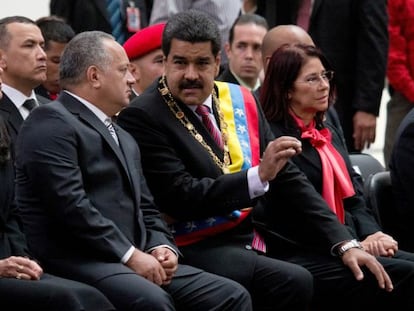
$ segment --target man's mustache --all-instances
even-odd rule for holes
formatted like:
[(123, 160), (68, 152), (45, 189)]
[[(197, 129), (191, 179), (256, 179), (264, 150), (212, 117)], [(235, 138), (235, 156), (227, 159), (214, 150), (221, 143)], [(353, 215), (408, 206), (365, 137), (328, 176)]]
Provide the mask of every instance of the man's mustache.
[(184, 80), (179, 84), (179, 88), (181, 89), (198, 88), (202, 88), (203, 86), (201, 82), (197, 80)]

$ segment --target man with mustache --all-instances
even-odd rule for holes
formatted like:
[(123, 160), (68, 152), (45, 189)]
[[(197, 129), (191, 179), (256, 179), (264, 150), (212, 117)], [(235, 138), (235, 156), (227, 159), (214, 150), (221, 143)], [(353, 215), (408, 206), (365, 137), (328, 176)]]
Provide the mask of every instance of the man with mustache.
[[(142, 151), (143, 168), (158, 205), (170, 225), (185, 262), (211, 272), (233, 279), (247, 288), (251, 294), (254, 310), (306, 310), (312, 296), (312, 279), (307, 271), (299, 266), (260, 255), (252, 249), (253, 229), (250, 217), (251, 208), (266, 191), (267, 180), (276, 174), (288, 157), (301, 150), (296, 139), (284, 139), (280, 144), (272, 144), (267, 148), (259, 170), (258, 166), (262, 150), (259, 141), (264, 132), (265, 122), (247, 124), (236, 117), (241, 113), (246, 113), (254, 119), (260, 112), (250, 91), (235, 84), (213, 81), (220, 67), (220, 35), (216, 24), (204, 12), (189, 10), (173, 16), (166, 24), (163, 35), (162, 47), (165, 59), (165, 74), (120, 112), (117, 122), (134, 136)], [(290, 151), (276, 154), (275, 150), (282, 145)], [(223, 122), (230, 114), (232, 121)], [(263, 176), (265, 183), (261, 181), (259, 175)], [(237, 134), (235, 128), (241, 129)]]

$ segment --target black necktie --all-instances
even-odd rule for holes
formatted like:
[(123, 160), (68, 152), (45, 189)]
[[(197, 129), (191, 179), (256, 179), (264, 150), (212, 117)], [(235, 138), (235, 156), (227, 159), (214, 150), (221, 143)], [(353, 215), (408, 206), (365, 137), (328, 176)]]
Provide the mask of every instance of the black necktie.
[(28, 99), (23, 103), (23, 107), (25, 107), (30, 113), (37, 105), (36, 101), (32, 98), (29, 99)]

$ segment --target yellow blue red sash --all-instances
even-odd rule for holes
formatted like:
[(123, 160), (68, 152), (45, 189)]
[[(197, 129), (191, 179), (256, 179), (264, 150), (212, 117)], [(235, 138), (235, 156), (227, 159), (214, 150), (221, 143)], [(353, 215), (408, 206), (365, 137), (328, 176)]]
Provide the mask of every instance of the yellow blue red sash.
[[(249, 90), (238, 85), (229, 83), (216, 81), (221, 112), (228, 127), (227, 131), (229, 136), (228, 144), (231, 162), (229, 169), (230, 173), (237, 172), (258, 165), (260, 161), (260, 157), (259, 120), (256, 102), (253, 96)], [(205, 238), (230, 229), (236, 226), (247, 217), (251, 209), (247, 208), (240, 211), (235, 211), (226, 217), (222, 216), (211, 217), (207, 219), (195, 221), (174, 223), (171, 228), (176, 240), (177, 246), (182, 246), (192, 244)]]

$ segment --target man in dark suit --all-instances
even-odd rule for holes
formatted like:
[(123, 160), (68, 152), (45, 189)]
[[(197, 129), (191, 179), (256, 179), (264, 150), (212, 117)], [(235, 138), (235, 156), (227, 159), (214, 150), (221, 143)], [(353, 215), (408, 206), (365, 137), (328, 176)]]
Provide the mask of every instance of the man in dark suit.
[[(31, 20), (25, 17), (17, 16), (12, 16), (0, 20), (0, 65), (4, 70), (2, 87), (3, 97), (0, 101), (0, 112), (7, 124), (8, 130), (13, 144), (15, 141), (21, 125), (23, 121), (29, 114), (31, 109), (41, 103), (45, 103), (49, 101), (45, 98), (35, 94), (34, 89), (46, 80), (46, 55), (43, 49), (44, 39), (38, 26)], [(26, 105), (26, 101), (31, 104)]]
[[(106, 0), (50, 0), (50, 14), (63, 17), (72, 27), (76, 33), (92, 30), (100, 30), (115, 35), (113, 26), (110, 19), (114, 9), (108, 9)], [(115, 10), (119, 10), (120, 16), (120, 32), (122, 39), (117, 42), (122, 43), (138, 30), (147, 26), (148, 24), (151, 2), (147, 0), (120, 0), (115, 4)]]
[(262, 55), (261, 50), (263, 38), (268, 30), (267, 22), (263, 17), (255, 14), (241, 14), (236, 20), (231, 27), (229, 35), (229, 42), (226, 43), (225, 48), (228, 60), (228, 66), (220, 75), (217, 80), (239, 84), (244, 86), (253, 91), (257, 90), (260, 85), (260, 77), (263, 73)]
[[(0, 116), (0, 237), (0, 300), (2, 310), (37, 310), (94, 311), (115, 310), (103, 294), (91, 286), (45, 273), (39, 264), (28, 251), (25, 236), (21, 228), (21, 223), (18, 211), (14, 202), (14, 168), (11, 156), (11, 150), (10, 139), (4, 119)], [(2, 82), (3, 70), (0, 66), (0, 86)], [(3, 95), (0, 88), (0, 100)]]
[[(213, 81), (220, 64), (220, 42), (218, 28), (204, 13), (190, 10), (176, 15), (167, 22), (163, 37), (163, 50), (165, 57), (165, 75), (119, 113), (118, 123), (133, 135), (140, 145), (144, 172), (151, 190), (158, 205), (173, 229), (176, 240), (188, 263), (235, 280), (247, 287), (251, 293), (254, 306), (261, 310), (304, 310), (309, 302), (310, 285), (308, 275), (296, 265), (263, 256), (251, 248), (267, 251), (259, 236), (254, 236), (250, 212), (263, 204), (277, 213), (276, 220), (281, 229), (276, 233), (282, 240), (321, 250), (327, 254), (336, 253), (339, 246), (349, 245), (342, 258), (344, 265), (348, 266), (358, 280), (363, 276), (360, 266), (366, 266), (375, 273), (366, 273), (366, 278), (378, 277), (379, 286), (390, 290), (392, 285), (387, 274), (373, 256), (347, 243), (352, 237), (304, 176), (288, 159), (302, 150), (296, 138), (282, 137), (275, 140), (264, 117), (251, 92), (234, 84)], [(212, 110), (207, 123), (198, 114), (203, 104)], [(307, 234), (301, 236), (295, 224), (302, 227)], [(377, 286), (371, 286), (370, 291), (378, 291)], [(221, 140), (215, 134), (218, 130), (221, 134)], [(215, 130), (211, 129), (212, 120)]]
[(229, 310), (251, 310), (250, 296), (243, 287), (232, 281), (189, 266), (178, 265), (178, 250), (169, 231), (160, 217), (141, 171), (139, 149), (132, 136), (111, 123), (111, 117), (129, 104), (130, 88), (134, 80), (128, 69), (129, 60), (123, 48), (108, 34), (98, 31), (80, 33), (69, 42), (62, 56), (60, 67), (60, 81), (64, 91), (56, 101), (37, 108), (24, 123), (19, 134), (16, 151), (16, 197), (28, 235), (29, 246), (46, 267), (56, 274), (91, 284), (105, 294), (118, 310)]
[(257, 0), (257, 13), (267, 18), (270, 27), (285, 24), (301, 24), (308, 31), (316, 45), (327, 56), (335, 71), (335, 75), (338, 82), (336, 108), (340, 118), (349, 152), (360, 152), (363, 148), (367, 148), (375, 139), (376, 121), (379, 111), (384, 82), (388, 50), (387, 11), (385, 0), (346, 0), (342, 1), (314, 0), (307, 26), (303, 24), (299, 16), (301, 4), (312, 0), (279, 0), (271, 1)]

